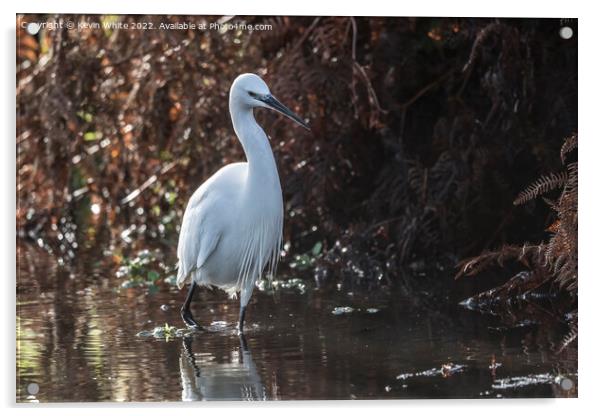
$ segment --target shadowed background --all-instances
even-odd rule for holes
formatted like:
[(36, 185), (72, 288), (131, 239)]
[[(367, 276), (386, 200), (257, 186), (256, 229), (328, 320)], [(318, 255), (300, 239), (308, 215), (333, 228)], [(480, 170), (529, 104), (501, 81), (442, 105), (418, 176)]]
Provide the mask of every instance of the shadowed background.
[[(227, 107), (228, 86), (240, 72), (256, 72), (265, 78), (277, 98), (311, 121), (312, 135), (292, 128), (279, 117), (257, 110), (256, 115), (271, 137), (285, 197), (285, 240), (290, 253), (303, 253), (320, 241), (323, 252), (341, 258), (340, 244), (359, 257), (367, 280), (381, 274), (394, 279), (400, 267), (429, 255), (457, 259), (498, 245), (540, 239), (547, 221), (545, 207), (514, 208), (512, 202), (518, 193), (541, 173), (560, 168), (558, 152), (564, 138), (576, 129), (576, 37), (567, 41), (558, 36), (559, 21), (552, 19), (515, 19), (511, 20), (423, 18), (235, 17), (220, 22), (271, 25), (271, 30), (252, 31), (230, 30), (46, 30), (32, 36), (19, 29), (17, 85), (18, 228), (21, 238), (40, 239), (67, 258), (84, 248), (56, 238), (74, 223), (88, 245), (99, 237), (96, 230), (106, 232), (110, 241), (121, 245), (124, 230), (132, 241), (164, 240), (173, 247), (185, 203), (196, 187), (223, 164), (243, 160), (244, 154), (233, 133)], [(47, 16), (48, 20), (147, 22), (215, 22), (220, 17), (102, 16)], [(329, 272), (341, 276), (350, 271), (329, 263)], [(94, 232), (85, 226), (95, 223)]]

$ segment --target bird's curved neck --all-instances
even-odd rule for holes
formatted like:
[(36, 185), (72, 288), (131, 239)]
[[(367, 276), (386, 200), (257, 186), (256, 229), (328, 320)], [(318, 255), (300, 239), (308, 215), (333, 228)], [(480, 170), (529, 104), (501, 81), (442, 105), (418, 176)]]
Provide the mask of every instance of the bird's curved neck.
[(265, 181), (272, 179), (278, 180), (278, 175), (274, 157), (266, 135), (262, 128), (258, 125), (254, 117), (252, 109), (247, 107), (230, 103), (230, 110), (234, 129), (243, 147), (248, 163), (249, 177)]

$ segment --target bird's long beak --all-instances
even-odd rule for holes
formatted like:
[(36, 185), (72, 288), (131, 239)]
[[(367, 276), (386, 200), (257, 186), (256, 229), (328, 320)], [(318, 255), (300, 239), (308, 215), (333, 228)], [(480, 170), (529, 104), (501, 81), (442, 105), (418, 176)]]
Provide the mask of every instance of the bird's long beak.
[(285, 106), (274, 97), (269, 94), (260, 98), (258, 98), (268, 106), (268, 107), (273, 109), (291, 119), (309, 131), (310, 129), (309, 125), (302, 119)]

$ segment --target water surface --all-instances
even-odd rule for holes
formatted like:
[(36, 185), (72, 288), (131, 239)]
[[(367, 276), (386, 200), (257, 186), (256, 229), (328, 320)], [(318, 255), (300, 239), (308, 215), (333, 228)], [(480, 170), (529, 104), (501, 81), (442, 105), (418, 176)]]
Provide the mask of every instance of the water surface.
[[(576, 397), (576, 346), (557, 351), (564, 334), (562, 326), (527, 321), (510, 328), (498, 317), (462, 309), (455, 300), (428, 302), (428, 294), (421, 294), (426, 303), (396, 288), (366, 292), (334, 285), (318, 289), (308, 281), (304, 292), (293, 288), (269, 292), (255, 291), (248, 309), (246, 338), (240, 339), (233, 327), (238, 315), (238, 302), (218, 291), (202, 290), (192, 307), (196, 318), (210, 329), (206, 332), (168, 338), (136, 335), (166, 324), (183, 328), (178, 312), (185, 293), (165, 284), (154, 294), (143, 288), (120, 289), (120, 282), (100, 258), (79, 259), (75, 265), (58, 266), (55, 260), (39, 248), (20, 244), (18, 251), (17, 318), (17, 402), (128, 401), (345, 399), (548, 397)], [(33, 382), (39, 389), (31, 395)]]

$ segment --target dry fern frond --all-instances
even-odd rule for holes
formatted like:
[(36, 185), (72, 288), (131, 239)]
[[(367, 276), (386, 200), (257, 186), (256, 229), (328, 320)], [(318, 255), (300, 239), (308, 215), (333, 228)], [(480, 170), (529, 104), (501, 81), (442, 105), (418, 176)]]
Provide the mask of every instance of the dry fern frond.
[(533, 199), (540, 195), (548, 192), (553, 189), (558, 188), (566, 184), (569, 176), (567, 172), (561, 172), (559, 173), (552, 173), (542, 176), (520, 193), (513, 203), (515, 205), (520, 205)]
[(476, 37), (471, 50), (469, 57), (462, 70), (464, 73), (471, 69), (474, 65), (481, 50), (482, 46), (488, 38), (494, 35), (501, 33), (505, 28), (504, 24), (495, 23), (491, 23), (479, 31)]
[(534, 245), (526, 244), (521, 247), (516, 245), (505, 245), (500, 249), (493, 251), (487, 251), (477, 256), (462, 261), (458, 266), (459, 270), (455, 277), (457, 279), (463, 276), (473, 276), (481, 272), (494, 263), (501, 267), (507, 260), (517, 260), (527, 262), (529, 255), (538, 260), (542, 250), (542, 245)]
[(556, 355), (564, 350), (577, 339), (578, 335), (578, 325), (576, 317), (571, 323), (569, 329), (568, 333), (563, 337), (559, 347), (556, 351)]
[[(514, 202), (515, 205), (521, 204), (555, 188), (562, 188), (561, 194), (556, 201), (543, 198), (549, 206), (556, 212), (557, 216), (547, 230), (551, 235), (548, 241), (537, 245), (525, 245), (521, 248), (514, 245), (507, 245), (496, 251), (488, 251), (460, 263), (456, 277), (475, 275), (496, 261), (502, 267), (505, 260), (512, 260), (519, 261), (539, 275), (543, 283), (552, 282), (559, 289), (575, 295), (578, 287), (578, 232), (578, 216), (577, 212), (578, 196), (578, 166), (576, 161), (568, 164), (565, 171), (542, 176), (535, 182), (521, 192)], [(566, 139), (561, 151), (561, 158), (577, 147), (577, 134)], [(508, 285), (502, 285), (501, 287), (484, 293), (478, 296), (492, 296), (501, 293), (499, 289)], [(524, 285), (523, 290), (529, 289)]]
[(561, 148), (560, 154), (561, 158), (563, 164), (566, 164), (566, 155), (572, 151), (573, 150), (577, 148), (577, 134), (573, 134), (573, 135), (566, 139), (566, 140)]

